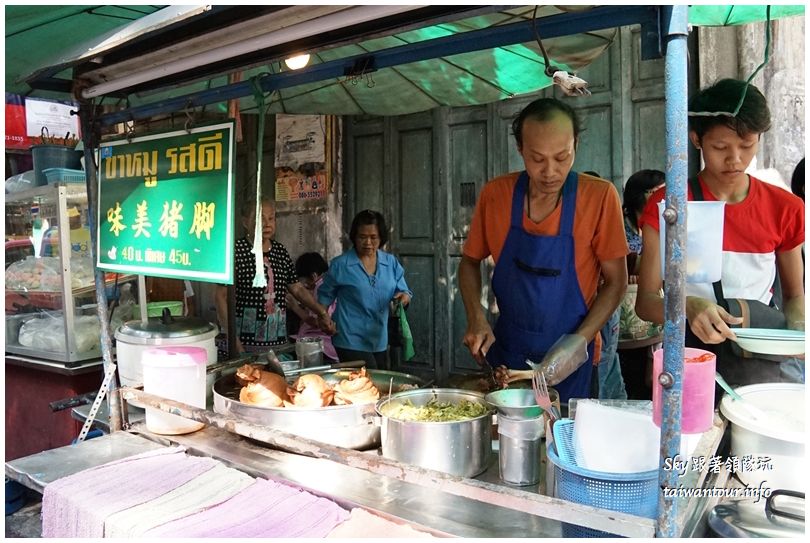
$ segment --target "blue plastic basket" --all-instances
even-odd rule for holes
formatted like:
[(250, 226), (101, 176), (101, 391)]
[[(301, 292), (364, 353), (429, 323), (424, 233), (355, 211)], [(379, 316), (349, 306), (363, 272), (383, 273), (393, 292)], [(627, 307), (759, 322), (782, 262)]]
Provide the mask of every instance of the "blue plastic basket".
[[(562, 461), (552, 448), (547, 449), (548, 459), (554, 464), (556, 492), (556, 497), (573, 502), (654, 519), (658, 513), (658, 470), (634, 473), (611, 473), (588, 470), (577, 465), (573, 455), (572, 438), (574, 427), (573, 421), (557, 429), (558, 421), (555, 425), (555, 443), (558, 449), (571, 447), (563, 456), (570, 457), (573, 461)], [(613, 534), (562, 522), (562, 536), (568, 538), (593, 537), (617, 537)]]
[(562, 465), (567, 465), (571, 464), (576, 465), (573, 442), (573, 427), (574, 421), (568, 418), (557, 420), (553, 425), (553, 435), (557, 453)]
[(59, 182), (72, 183), (85, 183), (86, 179), (84, 170), (79, 170), (63, 168), (48, 168), (43, 170), (48, 184), (51, 184)]

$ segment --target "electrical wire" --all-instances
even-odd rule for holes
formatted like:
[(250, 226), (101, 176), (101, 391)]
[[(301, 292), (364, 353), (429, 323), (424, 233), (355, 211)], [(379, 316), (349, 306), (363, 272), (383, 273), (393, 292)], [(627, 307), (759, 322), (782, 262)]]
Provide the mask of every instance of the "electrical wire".
[(770, 32), (771, 22), (771, 6), (767, 4), (766, 9), (765, 38), (764, 60), (754, 71), (748, 78), (744, 87), (739, 101), (733, 112), (688, 112), (688, 116), (693, 117), (699, 117), (703, 116), (707, 117), (722, 116), (736, 117), (742, 106), (747, 93), (748, 88), (751, 82), (763, 67), (768, 63), (769, 59), (771, 36)]
[(553, 77), (554, 72), (561, 71), (558, 67), (550, 65), (549, 58), (546, 50), (541, 41), (539, 34), (537, 30), (536, 21), (537, 5), (534, 6), (532, 17), (532, 25), (535, 37), (544, 58), (544, 62), (545, 66), (544, 73), (547, 77)]

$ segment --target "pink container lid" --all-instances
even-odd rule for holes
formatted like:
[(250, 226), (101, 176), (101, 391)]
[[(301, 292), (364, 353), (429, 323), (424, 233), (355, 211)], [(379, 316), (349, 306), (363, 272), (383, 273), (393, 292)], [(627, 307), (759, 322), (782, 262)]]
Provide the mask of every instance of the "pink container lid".
[(198, 365), (207, 366), (207, 350), (201, 347), (187, 346), (164, 346), (160, 347), (154, 347), (143, 351), (141, 360), (143, 364), (158, 366), (174, 366), (181, 365), (185, 366)]

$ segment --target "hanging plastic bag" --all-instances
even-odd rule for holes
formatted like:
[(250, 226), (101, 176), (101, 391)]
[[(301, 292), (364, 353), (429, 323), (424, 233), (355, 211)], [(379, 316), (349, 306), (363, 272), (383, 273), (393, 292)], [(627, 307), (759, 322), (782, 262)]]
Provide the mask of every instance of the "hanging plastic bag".
[(413, 343), (413, 339), (408, 321), (407, 320), (404, 307), (400, 303), (398, 309), (400, 320), (400, 327), (402, 340), (403, 356), (403, 360), (408, 361), (414, 357), (415, 353)]
[(23, 191), (36, 187), (35, 178), (35, 174), (33, 170), (30, 170), (10, 177), (5, 181), (5, 192), (8, 194)]
[(403, 359), (406, 361), (410, 360), (415, 354), (412, 335), (406, 315), (405, 308), (399, 300), (391, 300), (388, 324), (388, 335), (389, 345), (394, 348), (403, 348)]

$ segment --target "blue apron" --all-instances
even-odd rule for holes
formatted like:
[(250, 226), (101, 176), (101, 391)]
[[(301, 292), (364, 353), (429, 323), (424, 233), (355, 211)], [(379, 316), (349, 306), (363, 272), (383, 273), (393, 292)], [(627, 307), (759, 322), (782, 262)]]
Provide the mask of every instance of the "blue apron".
[[(563, 186), (561, 220), (557, 237), (531, 234), (523, 230), (524, 199), (528, 184), (528, 175), (524, 170), (519, 177), (513, 192), (510, 229), (493, 275), (492, 284), (500, 312), (494, 331), (496, 340), (487, 355), (488, 361), (495, 366), (503, 364), (512, 369), (528, 369), (525, 359), (540, 362), (550, 347), (563, 335), (575, 332), (586, 316), (588, 311), (578, 280), (575, 265), (573, 226), (578, 178), (575, 171), (570, 172)], [(588, 345), (589, 360), (570, 376), (555, 386), (563, 403), (570, 398), (587, 398), (590, 394), (594, 342)]]

